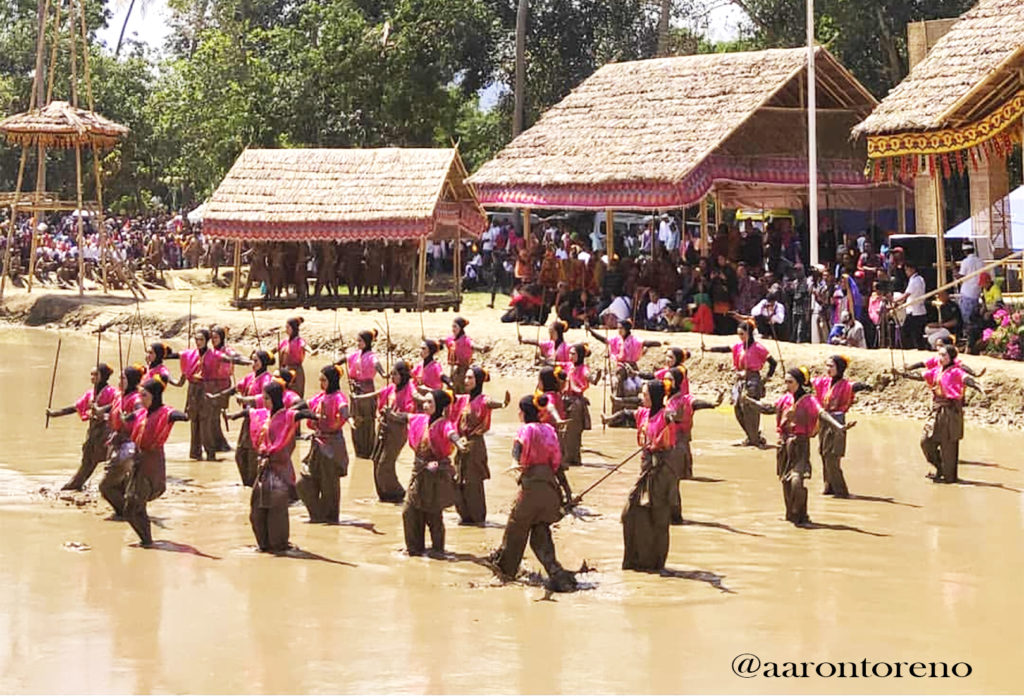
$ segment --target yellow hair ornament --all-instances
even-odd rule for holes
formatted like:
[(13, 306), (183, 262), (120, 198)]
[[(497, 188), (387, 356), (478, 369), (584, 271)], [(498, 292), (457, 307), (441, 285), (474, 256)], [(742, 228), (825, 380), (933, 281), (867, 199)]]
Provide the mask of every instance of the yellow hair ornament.
[(798, 369), (804, 378), (804, 383), (805, 385), (810, 383), (810, 373), (808, 368), (801, 365)]
[(674, 382), (671, 378), (667, 378), (662, 380), (662, 384), (666, 395), (668, 395), (672, 393), (674, 386)]

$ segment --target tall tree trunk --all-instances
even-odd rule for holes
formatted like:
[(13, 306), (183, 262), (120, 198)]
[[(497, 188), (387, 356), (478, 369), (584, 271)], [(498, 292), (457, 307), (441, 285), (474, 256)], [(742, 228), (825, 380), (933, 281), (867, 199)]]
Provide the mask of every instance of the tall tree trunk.
[(886, 59), (888, 75), (891, 87), (897, 84), (904, 78), (904, 69), (895, 40), (886, 22), (881, 6), (876, 6), (876, 15), (880, 31), (882, 48)]
[(673, 0), (660, 0), (660, 11), (657, 32), (657, 56), (664, 56), (668, 55), (669, 49), (669, 34), (671, 13)]
[(528, 0), (519, 0), (517, 13), (515, 47), (515, 77), (513, 127), (513, 137), (518, 136), (524, 128), (525, 104), (526, 62), (525, 58), (526, 40), (526, 27), (528, 15)]
[(119, 57), (119, 54), (122, 47), (123, 41), (128, 23), (131, 17), (135, 2), (135, 0), (131, 0), (119, 36), (115, 51), (115, 58)]

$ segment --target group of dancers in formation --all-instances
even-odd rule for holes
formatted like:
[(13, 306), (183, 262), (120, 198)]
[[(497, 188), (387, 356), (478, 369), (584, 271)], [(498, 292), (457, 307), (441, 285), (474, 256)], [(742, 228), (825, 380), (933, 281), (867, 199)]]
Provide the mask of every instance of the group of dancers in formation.
[[(319, 370), (317, 393), (306, 400), (303, 363), (313, 351), (300, 335), (301, 318), (289, 318), (275, 351), (254, 350), (248, 360), (227, 344), (226, 330), (216, 326), (194, 332), (192, 347), (176, 353), (159, 341), (149, 346), (144, 364), (124, 368), (114, 389), (111, 366), (101, 362), (91, 371), (91, 387), (71, 406), (46, 411), (49, 417), (76, 414), (89, 425), (79, 469), (63, 489), (82, 490), (99, 463), (107, 462), (99, 490), (118, 518), (129, 522), (145, 548), (153, 544), (147, 504), (162, 495), (166, 486), (165, 446), (175, 422), (190, 422), (190, 458), (200, 460), (229, 449), (220, 420), (243, 420), (234, 454), (242, 484), (252, 488), (249, 519), (260, 551), (279, 553), (289, 548), (289, 505), (301, 498), (313, 523), (338, 523), (341, 479), (347, 475), (350, 460), (343, 427), (349, 422), (355, 457), (372, 460), (376, 492), (380, 502), (403, 503), (404, 542), (409, 555), (441, 555), (445, 549), (444, 509), (454, 506), (463, 525), (484, 525), (487, 513), (484, 483), (490, 476), (485, 435), (490, 430), (492, 411), (510, 406), (510, 393), (495, 401), (483, 391), (490, 375), (473, 357), (491, 350), (466, 335), (467, 320), (457, 317), (447, 338), (423, 340), (418, 363), (399, 360), (386, 370), (374, 348), (376, 331), (359, 332), (356, 345)], [(693, 477), (692, 436), (695, 412), (720, 406), (724, 392), (713, 401), (698, 399), (690, 393), (685, 349), (667, 347), (663, 366), (648, 374), (637, 365), (647, 350), (664, 343), (639, 340), (626, 320), (611, 337), (586, 327), (588, 334), (607, 348), (604, 368), (589, 369), (589, 344), (567, 342), (565, 323), (554, 321), (546, 341), (517, 338), (536, 347), (539, 372), (535, 391), (517, 401), (520, 425), (511, 448), (520, 485), (499, 547), (488, 558), (497, 573), (515, 579), (528, 543), (545, 569), (551, 589), (574, 589), (576, 577), (558, 563), (550, 527), (582, 502), (573, 493), (566, 470), (581, 465), (582, 432), (592, 428), (587, 392), (605, 377), (611, 387), (613, 411), (600, 417), (605, 426), (635, 428), (641, 467), (622, 514), (624, 570), (663, 570), (668, 555), (670, 526), (683, 523), (680, 481)], [(781, 480), (787, 520), (799, 526), (808, 525), (806, 480), (811, 476), (811, 438), (818, 434), (826, 496), (849, 497), (841, 465), (846, 449), (846, 432), (856, 425), (845, 418), (858, 392), (871, 387), (845, 378), (851, 360), (841, 354), (830, 357), (819, 377), (802, 367), (785, 372), (785, 391), (775, 402), (765, 402), (765, 381), (773, 377), (778, 363), (756, 336), (753, 323), (740, 323), (735, 344), (708, 350), (731, 354), (735, 378), (731, 401), (747, 446), (766, 448), (759, 426), (761, 414), (775, 414), (777, 435), (777, 477)], [(948, 344), (926, 362), (908, 366), (900, 375), (926, 382), (933, 394), (934, 409), (920, 444), (938, 482), (956, 482), (965, 387), (982, 389)], [(406, 443), (413, 453), (412, 477), (406, 489), (397, 478), (396, 462)], [(188, 386), (184, 412), (163, 403), (167, 386)], [(291, 458), (298, 439), (310, 444), (297, 479)], [(233, 365), (251, 365), (251, 372), (233, 384)], [(179, 378), (174, 382), (165, 361), (178, 359)], [(226, 412), (233, 395), (239, 411)], [(300, 435), (303, 419), (310, 433)]]

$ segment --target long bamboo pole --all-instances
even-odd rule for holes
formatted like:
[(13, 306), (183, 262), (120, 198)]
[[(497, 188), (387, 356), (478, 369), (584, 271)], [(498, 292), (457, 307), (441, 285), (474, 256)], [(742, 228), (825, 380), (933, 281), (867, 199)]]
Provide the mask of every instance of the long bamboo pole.
[(819, 262), (818, 229), (818, 178), (817, 155), (817, 125), (816, 112), (817, 104), (814, 0), (807, 0), (806, 11), (807, 59), (807, 101), (808, 147), (808, 169), (809, 175), (808, 188), (810, 265), (815, 266)]
[(7, 278), (10, 274), (11, 252), (13, 244), (13, 238), (16, 225), (17, 211), (17, 198), (20, 196), (27, 154), (27, 147), (23, 147), (18, 170), (15, 197), (15, 201), (11, 207), (11, 217), (9, 223), (4, 256), (3, 273), (0, 277), (0, 301), (3, 297)]
[(50, 418), (49, 412), (52, 407), (53, 395), (55, 382), (62, 342), (62, 338), (58, 336), (58, 340), (55, 357), (52, 371), (47, 410), (45, 428), (48, 429)]
[(975, 271), (960, 278), (944, 284), (929, 292), (920, 297), (916, 297), (912, 300), (908, 301), (903, 301), (892, 308), (889, 312), (894, 312), (907, 307), (910, 305), (923, 302), (943, 291), (947, 290), (1000, 266), (1006, 265), (1012, 262), (1016, 257), (1024, 261), (1024, 251), (1020, 251), (1007, 256), (999, 260), (996, 260)]

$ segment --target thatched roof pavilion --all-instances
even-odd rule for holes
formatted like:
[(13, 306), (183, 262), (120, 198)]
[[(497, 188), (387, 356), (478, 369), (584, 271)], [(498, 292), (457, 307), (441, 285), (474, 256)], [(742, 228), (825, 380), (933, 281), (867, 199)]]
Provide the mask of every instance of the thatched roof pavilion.
[(94, 112), (79, 108), (63, 101), (53, 101), (43, 107), (7, 117), (0, 121), (0, 130), (10, 143), (25, 146), (42, 145), (47, 148), (72, 148), (76, 145), (94, 148), (111, 148), (130, 132), (128, 128)]
[[(207, 235), (235, 241), (235, 305), (248, 304), (238, 294), (241, 242), (350, 242), (419, 243), (416, 308), (457, 307), (461, 297), (459, 243), (466, 236), (477, 237), (488, 224), (457, 149), (388, 148), (372, 149), (249, 149), (243, 152), (205, 206), (203, 225)], [(426, 240), (454, 240), (456, 265), (452, 292), (428, 299), (425, 286), (426, 266)], [(350, 307), (369, 307), (352, 302)]]
[[(725, 207), (758, 205), (797, 205), (805, 198), (808, 180), (805, 96), (807, 49), (779, 49), (762, 51), (663, 58), (605, 65), (469, 178), (485, 205), (593, 210), (607, 209), (642, 210), (680, 208), (694, 204), (714, 190)], [(822, 191), (846, 192), (846, 206), (867, 210), (873, 184), (864, 174), (865, 146), (849, 142), (849, 129), (871, 112), (878, 102), (825, 48), (816, 49), (819, 122), (819, 185)], [(891, 188), (888, 201), (897, 199)]]
[(873, 113), (854, 129), (854, 135), (868, 137), (869, 156), (875, 161), (876, 177), (888, 179), (907, 179), (917, 174), (941, 171), (948, 177), (953, 168), (963, 172), (969, 165), (975, 168), (990, 156), (1005, 158), (1015, 140), (1020, 140), (1020, 121), (1024, 113), (1024, 4), (1019, 0), (982, 0), (955, 23), (902, 83), (892, 90)]
[(456, 149), (246, 149), (206, 204), (203, 230), (212, 236), (238, 240), (265, 241), (332, 240), (340, 241), (373, 240), (393, 241), (437, 237), (476, 236), (486, 228), (486, 218), (471, 187), (466, 184), (466, 171)]

